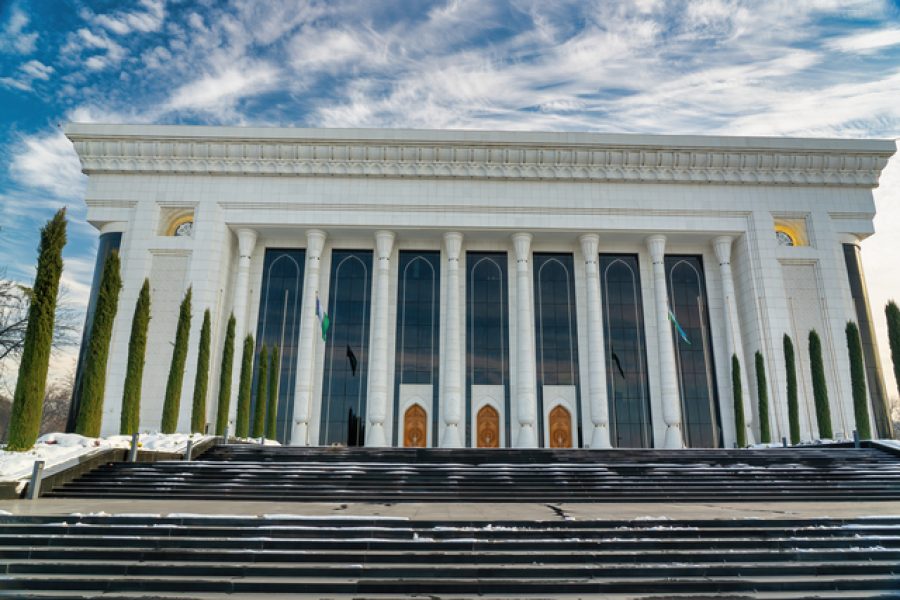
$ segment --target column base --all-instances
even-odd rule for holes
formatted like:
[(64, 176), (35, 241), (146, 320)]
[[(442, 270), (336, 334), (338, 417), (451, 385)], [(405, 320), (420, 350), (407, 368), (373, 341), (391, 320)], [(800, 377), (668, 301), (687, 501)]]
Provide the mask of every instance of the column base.
[(602, 424), (600, 425), (594, 425), (590, 448), (593, 449), (607, 449), (611, 448), (611, 445), (608, 427)]
[(385, 437), (384, 427), (382, 423), (370, 423), (365, 445), (367, 447), (383, 447), (387, 445)]
[(667, 428), (665, 437), (664, 446), (667, 449), (680, 449), (684, 448), (682, 433), (679, 425), (668, 425)]
[(537, 448), (538, 446), (533, 426), (530, 424), (521, 424), (518, 434), (516, 444), (516, 448)]
[(458, 426), (456, 423), (450, 424), (446, 424), (441, 438), (440, 445), (441, 448), (458, 448), (462, 447), (462, 444)]
[(295, 446), (305, 446), (309, 445), (307, 440), (308, 432), (308, 426), (306, 422), (295, 422), (292, 432), (290, 445)]

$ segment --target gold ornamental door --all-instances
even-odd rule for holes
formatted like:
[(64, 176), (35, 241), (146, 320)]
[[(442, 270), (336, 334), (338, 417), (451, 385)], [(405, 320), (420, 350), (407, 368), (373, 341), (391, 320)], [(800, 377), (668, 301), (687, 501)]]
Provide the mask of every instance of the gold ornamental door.
[(550, 411), (549, 416), (549, 440), (551, 448), (572, 448), (572, 435), (571, 414), (563, 405), (559, 405)]
[(414, 404), (406, 410), (404, 417), (404, 447), (426, 447), (427, 439), (427, 416), (425, 411), (419, 404)]
[(486, 405), (477, 412), (477, 447), (482, 448), (499, 448), (500, 444), (500, 421), (498, 411), (490, 405)]

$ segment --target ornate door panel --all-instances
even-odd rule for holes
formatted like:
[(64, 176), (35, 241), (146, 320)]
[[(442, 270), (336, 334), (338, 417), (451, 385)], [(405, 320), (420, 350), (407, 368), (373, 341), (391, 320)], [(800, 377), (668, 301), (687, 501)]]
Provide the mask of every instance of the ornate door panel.
[(500, 444), (500, 423), (499, 414), (497, 410), (491, 406), (485, 405), (477, 412), (477, 447), (482, 448), (499, 448)]
[(426, 447), (427, 439), (427, 416), (425, 411), (419, 404), (414, 404), (406, 410), (404, 417), (404, 430), (403, 443), (404, 447)]
[(572, 448), (572, 433), (571, 414), (563, 405), (559, 405), (550, 411), (548, 420), (549, 432), (549, 440), (551, 448)]

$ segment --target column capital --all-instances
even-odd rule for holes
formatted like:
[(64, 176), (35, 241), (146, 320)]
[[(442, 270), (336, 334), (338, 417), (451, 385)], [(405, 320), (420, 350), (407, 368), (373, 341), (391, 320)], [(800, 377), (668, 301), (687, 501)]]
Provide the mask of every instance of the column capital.
[(306, 247), (307, 258), (313, 258), (318, 259), (321, 255), (327, 235), (325, 231), (318, 229), (310, 229), (306, 231), (307, 243), (307, 249)]
[(591, 263), (597, 263), (597, 258), (600, 238), (598, 234), (594, 233), (581, 234), (578, 239), (581, 246), (582, 253), (586, 264)]
[(528, 261), (533, 235), (527, 232), (520, 232), (512, 235), (511, 238), (514, 248), (517, 260), (520, 264)]
[(241, 228), (236, 230), (239, 246), (239, 258), (249, 258), (252, 254), (258, 238), (258, 234), (256, 230), (248, 228)]
[(459, 232), (446, 232), (443, 236), (448, 259), (450, 261), (458, 261), (461, 253), (463, 238), (463, 234)]
[(646, 238), (646, 243), (651, 256), (652, 262), (657, 263), (662, 263), (664, 260), (666, 241), (667, 241), (666, 236), (658, 233), (657, 235), (653, 235)]
[(394, 232), (386, 230), (379, 230), (375, 232), (376, 248), (377, 254), (376, 258), (381, 261), (388, 261), (390, 258), (393, 246), (396, 236)]
[(720, 265), (730, 264), (730, 260), (732, 247), (733, 237), (731, 236), (718, 236), (711, 241)]

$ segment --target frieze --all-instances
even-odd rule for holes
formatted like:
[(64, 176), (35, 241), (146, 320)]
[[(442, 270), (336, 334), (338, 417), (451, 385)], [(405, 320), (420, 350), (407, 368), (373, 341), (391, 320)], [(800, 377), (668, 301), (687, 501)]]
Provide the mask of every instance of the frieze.
[[(893, 152), (884, 142), (872, 142), (869, 150), (862, 144), (846, 149), (815, 148), (815, 140), (808, 140), (809, 149), (791, 143), (781, 150), (770, 139), (764, 148), (747, 148), (746, 138), (735, 138), (735, 148), (726, 147), (730, 138), (697, 138), (714, 140), (714, 147), (686, 147), (596, 143), (560, 144), (524, 142), (489, 143), (485, 141), (447, 140), (436, 141), (384, 139), (280, 139), (266, 140), (234, 138), (171, 137), (133, 134), (126, 135), (90, 134), (91, 126), (77, 125), (66, 130), (79, 155), (85, 175), (130, 173), (401, 178), (444, 179), (469, 179), (714, 184), (876, 187), (881, 172)], [(634, 136), (642, 141), (651, 138), (666, 142), (665, 136)]]

